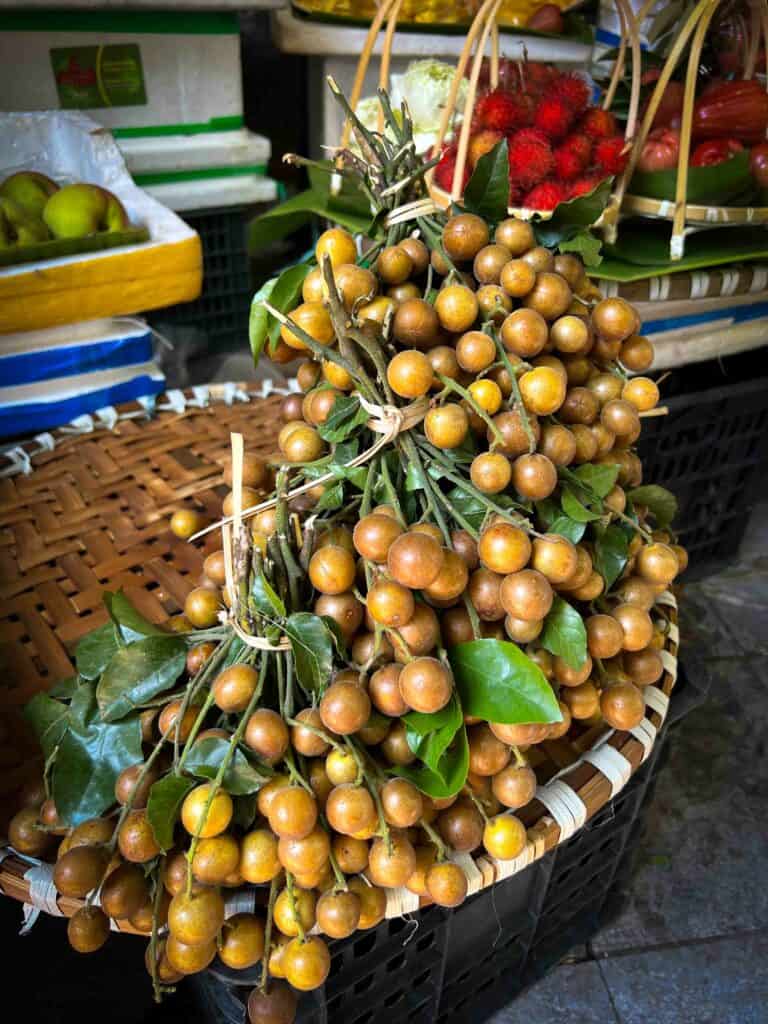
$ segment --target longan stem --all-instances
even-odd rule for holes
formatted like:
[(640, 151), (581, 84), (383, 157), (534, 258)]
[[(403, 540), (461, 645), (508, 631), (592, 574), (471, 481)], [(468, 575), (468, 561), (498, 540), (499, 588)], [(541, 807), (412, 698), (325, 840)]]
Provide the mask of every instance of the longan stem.
[(157, 867), (153, 905), (152, 923), (150, 941), (150, 968), (155, 1002), (160, 1004), (162, 996), (160, 982), (158, 976), (157, 954), (158, 934), (159, 929), (158, 925), (159, 911), (163, 893), (163, 885), (162, 876), (166, 858), (163, 854)]
[(439, 835), (433, 827), (423, 819), (419, 823), (421, 827), (425, 832), (437, 850), (437, 857), (438, 861), (443, 861), (447, 859), (447, 848)]
[(268, 969), (274, 916), (274, 907), (278, 891), (278, 883), (277, 876), (271, 880), (265, 927), (264, 951), (262, 962), (262, 975), (259, 986), (262, 992), (266, 993), (269, 975)]
[(205, 718), (207, 714), (214, 702), (215, 696), (212, 688), (208, 693), (182, 750), (180, 756), (176, 757), (177, 751), (177, 743), (174, 744), (174, 758), (175, 762), (174, 769), (177, 775), (181, 772), (191, 747), (195, 741)]
[(511, 748), (517, 767), (527, 767), (528, 763), (525, 758), (523, 754), (517, 746), (511, 744)]
[(516, 372), (509, 359), (503, 344), (494, 332), (491, 336), (495, 343), (501, 360), (510, 376), (513, 393), (519, 416), (527, 438), (529, 447), (529, 454), (536, 451), (536, 442), (526, 408), (523, 401), (518, 382)]
[(611, 515), (618, 518), (629, 525), (648, 543), (653, 543), (653, 538), (650, 532), (646, 530), (624, 513), (614, 509), (611, 510)]
[(471, 789), (469, 786), (465, 786), (464, 791), (469, 797), (471, 801), (482, 817), (485, 824), (487, 824), (489, 819), (486, 811), (482, 803)]
[[(292, 781), (297, 783), (314, 796), (314, 792), (311, 786), (302, 775), (296, 766), (293, 756), (292, 751), (287, 751), (283, 759), (285, 764), (288, 769), (289, 775)], [(299, 725), (303, 728), (309, 728), (306, 723), (300, 721)]]
[(298, 937), (300, 942), (304, 944), (306, 936), (298, 913), (295, 894), (294, 883), (294, 877), (292, 873), (286, 870), (286, 889), (288, 896), (288, 900), (291, 910), (298, 932)]
[(178, 713), (172, 726), (174, 733), (174, 765), (178, 764), (179, 757), (180, 729), (185, 714), (193, 699), (201, 687), (214, 673), (225, 659), (234, 641), (234, 634), (231, 635), (221, 643), (217, 649), (203, 665), (200, 670), (192, 680), (187, 688)]
[(324, 730), (319, 727), (315, 726), (303, 721), (292, 718), (286, 718), (287, 724), (296, 727), (309, 731), (321, 738), (336, 750), (343, 752), (344, 750), (343, 745), (333, 738)]

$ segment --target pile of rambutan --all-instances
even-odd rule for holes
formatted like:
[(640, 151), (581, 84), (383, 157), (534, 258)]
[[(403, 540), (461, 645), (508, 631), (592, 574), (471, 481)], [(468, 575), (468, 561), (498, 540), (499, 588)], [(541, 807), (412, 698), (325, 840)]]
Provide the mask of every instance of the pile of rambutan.
[[(497, 89), (486, 88), (476, 100), (462, 190), (479, 159), (506, 137), (508, 144), (510, 195), (509, 206), (542, 211), (552, 211), (559, 203), (589, 193), (602, 181), (623, 171), (628, 158), (628, 147), (613, 114), (590, 105), (590, 88), (585, 79), (574, 73), (560, 71), (551, 65), (533, 62), (503, 61)], [(446, 192), (451, 190), (456, 162), (456, 144), (452, 143), (445, 147), (435, 171), (435, 183)]]

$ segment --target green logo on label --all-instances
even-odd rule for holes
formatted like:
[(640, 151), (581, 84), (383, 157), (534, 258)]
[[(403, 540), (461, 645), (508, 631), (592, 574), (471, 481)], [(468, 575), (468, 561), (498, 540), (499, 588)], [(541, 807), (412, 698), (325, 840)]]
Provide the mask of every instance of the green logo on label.
[(146, 105), (147, 101), (139, 46), (135, 44), (118, 44), (114, 45), (58, 48), (50, 50), (52, 68), (55, 80), (61, 109), (79, 109)]

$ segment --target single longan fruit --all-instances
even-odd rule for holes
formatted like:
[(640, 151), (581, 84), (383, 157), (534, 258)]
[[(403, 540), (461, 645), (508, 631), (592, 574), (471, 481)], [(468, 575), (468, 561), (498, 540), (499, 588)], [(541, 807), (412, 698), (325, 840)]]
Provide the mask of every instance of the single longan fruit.
[(566, 280), (557, 273), (547, 271), (543, 271), (536, 274), (534, 287), (523, 299), (524, 306), (536, 310), (548, 321), (555, 320), (567, 312), (572, 300), (572, 291)]
[(348, 783), (344, 783), (334, 787), (329, 795), (326, 805), (326, 816), (331, 827), (340, 834), (354, 836), (370, 827), (375, 827), (377, 820), (376, 806), (370, 793), (365, 786)]
[(403, 528), (395, 517), (378, 513), (372, 513), (357, 521), (353, 533), (353, 543), (356, 551), (363, 557), (370, 561), (381, 563), (386, 562), (390, 546), (403, 532)]
[(513, 304), (511, 299), (499, 285), (492, 284), (482, 286), (477, 290), (476, 295), (481, 319), (485, 321), (491, 321), (498, 326), (512, 309)]
[(626, 369), (632, 372), (644, 372), (651, 368), (654, 358), (654, 348), (652, 343), (645, 337), (638, 335), (633, 335), (625, 340), (621, 345), (619, 353), (619, 360)]
[(629, 730), (640, 724), (645, 714), (645, 703), (640, 690), (631, 682), (619, 681), (605, 687), (600, 696), (600, 710), (607, 724), (618, 730)]
[(415, 350), (407, 350), (398, 353), (390, 361), (387, 368), (387, 379), (390, 386), (397, 395), (404, 398), (415, 399), (426, 395), (432, 385), (433, 373), (431, 365), (427, 357), (422, 352)]
[(532, 227), (528, 222), (512, 217), (499, 221), (494, 234), (494, 241), (508, 249), (513, 257), (520, 256), (535, 246), (535, 238)]
[(255, 669), (248, 665), (241, 664), (230, 666), (217, 676), (212, 686), (214, 701), (219, 709), (226, 713), (237, 713), (245, 710), (252, 698), (258, 684), (258, 674)]
[(358, 731), (367, 722), (371, 712), (371, 704), (367, 692), (354, 682), (333, 681), (323, 695), (319, 706), (320, 717), (324, 727), (337, 735), (349, 735)]
[(513, 810), (519, 809), (529, 803), (535, 795), (537, 783), (535, 773), (528, 765), (511, 764), (506, 766), (492, 778), (492, 792), (502, 805)]
[(531, 556), (532, 546), (527, 534), (520, 528), (500, 520), (484, 530), (478, 543), (478, 555), (483, 565), (492, 571), (504, 575), (516, 572), (525, 567)]
[(549, 497), (557, 485), (557, 471), (553, 463), (544, 455), (536, 453), (520, 456), (512, 463), (512, 484), (521, 496), (536, 501)]
[(354, 239), (351, 234), (340, 228), (331, 228), (322, 233), (318, 239), (315, 248), (315, 257), (321, 269), (326, 256), (330, 259), (331, 265), (334, 270), (343, 264), (355, 263), (357, 256), (357, 250)]
[(539, 620), (526, 621), (507, 614), (504, 621), (504, 628), (508, 637), (519, 644), (526, 644), (531, 642), (539, 636), (543, 628), (543, 621)]
[(574, 545), (567, 539), (556, 534), (547, 534), (542, 537), (534, 539), (532, 547), (531, 567), (540, 572), (554, 585), (562, 584), (572, 577), (578, 566), (578, 556)]
[(408, 237), (399, 242), (399, 248), (405, 251), (411, 259), (413, 266), (413, 274), (417, 276), (422, 274), (426, 271), (429, 264), (430, 256), (427, 246), (419, 239), (412, 237)]
[(539, 312), (533, 309), (518, 309), (508, 315), (504, 320), (501, 327), (501, 339), (504, 346), (508, 351), (523, 359), (529, 359), (541, 353), (548, 341), (549, 333), (546, 321)]
[(624, 299), (619, 297), (614, 297), (601, 300), (592, 310), (592, 322), (599, 335), (608, 342), (622, 342), (638, 331), (640, 324), (636, 310)]
[(460, 367), (469, 373), (477, 374), (488, 368), (496, 360), (496, 345), (490, 336), (481, 331), (473, 330), (462, 335), (456, 343), (456, 356)]
[(476, 321), (479, 310), (477, 299), (474, 292), (466, 286), (461, 284), (450, 284), (441, 289), (435, 301), (435, 309), (441, 326), (452, 333), (459, 333), (469, 330)]
[[(288, 318), (314, 340), (322, 345), (329, 345), (334, 341), (335, 335), (329, 312), (321, 302), (305, 302), (292, 311)], [(298, 334), (294, 332), (289, 324), (282, 324), (280, 332), (281, 339), (289, 348), (301, 351), (307, 351), (308, 347)]]
[(442, 546), (432, 537), (424, 533), (409, 531), (396, 538), (390, 546), (387, 555), (387, 567), (392, 578), (404, 586), (413, 589), (421, 589), (433, 583), (442, 568), (443, 560)]
[(615, 618), (604, 614), (595, 614), (585, 619), (585, 626), (587, 634), (587, 644), (590, 655), (594, 658), (604, 659), (614, 657), (623, 648), (624, 636), (622, 626)]
[[(499, 445), (495, 434), (489, 429), (486, 436), (489, 445), (494, 445), (497, 451), (513, 458), (529, 451), (530, 445), (529, 436), (519, 409), (502, 412), (493, 418), (494, 428), (501, 435), (502, 441)], [(534, 441), (537, 445), (541, 434), (541, 430), (538, 419), (534, 414), (528, 413), (526, 417), (529, 429)]]
[(469, 770), (476, 775), (483, 776), (495, 776), (506, 767), (509, 762), (511, 754), (509, 748), (498, 740), (490, 730), (485, 722), (469, 727), (467, 735), (469, 747)]
[(483, 285), (499, 283), (500, 274), (504, 265), (510, 261), (511, 255), (508, 249), (502, 245), (495, 243), (484, 246), (475, 256), (473, 266), (473, 273), (476, 280)]
[(538, 366), (520, 376), (519, 384), (521, 395), (526, 409), (539, 416), (550, 415), (556, 412), (562, 405), (566, 397), (567, 385), (562, 375), (549, 366)]
[(639, 651), (645, 648), (651, 643), (653, 636), (653, 625), (650, 616), (646, 610), (633, 604), (623, 603), (613, 609), (612, 614), (623, 630), (623, 649), (630, 652)]
[(636, 570), (640, 577), (652, 584), (667, 585), (673, 581), (680, 571), (680, 567), (674, 550), (667, 544), (655, 542), (643, 547), (638, 553), (636, 563)]
[(461, 445), (466, 438), (469, 431), (469, 420), (465, 409), (457, 403), (447, 403), (429, 410), (424, 420), (424, 430), (428, 440), (437, 447), (443, 449), (452, 449)]
[(539, 449), (541, 453), (546, 456), (557, 466), (567, 467), (574, 461), (576, 454), (576, 440), (572, 432), (562, 424), (548, 423), (542, 429)]
[(380, 796), (386, 821), (393, 827), (406, 829), (414, 825), (421, 819), (423, 811), (423, 799), (418, 789), (410, 782), (405, 779), (399, 778), (390, 780), (383, 785), (380, 791)]
[(182, 509), (173, 513), (170, 522), (170, 528), (172, 533), (180, 539), (187, 540), (191, 537), (206, 525), (208, 521), (202, 513), (192, 509)]
[(560, 699), (567, 705), (573, 718), (577, 720), (591, 719), (599, 710), (599, 694), (594, 684), (589, 680), (577, 686), (565, 688), (560, 691)]
[(430, 657), (419, 657), (407, 663), (400, 674), (398, 682), (401, 695), (406, 704), (413, 710), (427, 714), (439, 711), (448, 703), (453, 692), (453, 681), (449, 672), (438, 659)]
[(378, 669), (371, 677), (369, 683), (369, 691), (370, 699), (374, 707), (383, 714), (393, 717), (401, 717), (410, 709), (403, 699), (399, 689), (399, 677), (402, 671), (402, 665), (392, 662)]
[(278, 790), (273, 797), (269, 806), (268, 819), (273, 832), (281, 838), (303, 839), (316, 827), (318, 811), (315, 797), (302, 787), (291, 785)]
[(660, 679), (663, 673), (663, 664), (659, 652), (652, 647), (648, 647), (643, 650), (625, 653), (623, 659), (624, 668), (627, 674), (637, 686), (652, 685)]
[(425, 881), (427, 893), (438, 906), (451, 907), (459, 906), (467, 897), (468, 885), (466, 875), (459, 865), (449, 861), (444, 861), (432, 866), (427, 873)]
[(24, 807), (14, 815), (9, 824), (8, 831), (8, 839), (11, 846), (19, 852), (28, 856), (37, 857), (41, 856), (51, 844), (51, 837), (41, 826), (37, 809), (33, 807)]
[(403, 833), (395, 833), (390, 835), (391, 849), (384, 838), (378, 837), (373, 841), (369, 853), (368, 874), (374, 885), (386, 888), (398, 888), (405, 885), (416, 866), (416, 856), (412, 845)]
[(500, 599), (506, 614), (527, 622), (543, 620), (550, 611), (554, 596), (551, 585), (543, 574), (534, 569), (526, 569), (521, 571), (505, 576), (500, 587)]
[(514, 298), (521, 298), (527, 295), (534, 287), (536, 280), (536, 273), (529, 263), (522, 259), (510, 259), (501, 269), (499, 280), (500, 285), (508, 295)]
[(414, 269), (411, 257), (403, 247), (394, 245), (383, 248), (376, 259), (376, 272), (381, 281), (388, 285), (396, 285), (407, 281)]
[[(447, 256), (454, 262), (467, 262), (474, 259), (481, 249), (489, 244), (489, 231), (487, 223), (479, 216), (469, 213), (463, 213), (450, 218), (444, 226), (442, 236), (442, 246)], [(497, 237), (496, 241), (501, 244), (505, 244)]]
[(395, 312), (392, 327), (393, 334), (398, 344), (420, 350), (429, 349), (438, 343), (440, 331), (440, 323), (435, 307), (422, 298), (407, 298), (399, 304)]
[(205, 588), (199, 587), (192, 590), (185, 599), (184, 614), (194, 627), (201, 629), (210, 628), (218, 623), (218, 615), (222, 605), (217, 593)]
[(527, 835), (525, 827), (521, 821), (513, 815), (507, 814), (501, 814), (489, 820), (485, 825), (483, 833), (483, 845), (489, 854), (499, 860), (507, 860), (515, 858), (521, 854), (527, 843)]
[(475, 456), (470, 466), (470, 477), (472, 482), (482, 493), (489, 494), (499, 493), (507, 488), (512, 476), (512, 466), (506, 455), (499, 452), (485, 452)]
[(336, 545), (327, 545), (315, 551), (310, 560), (308, 574), (312, 584), (321, 594), (337, 595), (350, 590), (355, 581), (356, 567), (355, 559), (348, 550)]
[(287, 725), (279, 714), (270, 708), (257, 708), (248, 719), (244, 736), (245, 743), (251, 750), (270, 764), (275, 763), (283, 757), (288, 749), (290, 743), (290, 739)]
[(468, 390), (474, 401), (482, 410), (490, 415), (497, 413), (501, 406), (503, 398), (502, 390), (497, 383), (487, 378), (483, 378), (474, 381), (469, 385)]
[(103, 910), (95, 906), (83, 906), (72, 915), (67, 926), (67, 935), (70, 946), (76, 951), (82, 953), (92, 953), (101, 948), (107, 941), (110, 931), (110, 922)]
[(233, 812), (233, 803), (228, 793), (220, 790), (216, 793), (210, 805), (206, 811), (212, 788), (208, 783), (195, 787), (186, 797), (182, 805), (181, 816), (182, 823), (190, 836), (198, 835), (202, 838), (209, 838), (217, 835), (226, 830), (230, 823)]

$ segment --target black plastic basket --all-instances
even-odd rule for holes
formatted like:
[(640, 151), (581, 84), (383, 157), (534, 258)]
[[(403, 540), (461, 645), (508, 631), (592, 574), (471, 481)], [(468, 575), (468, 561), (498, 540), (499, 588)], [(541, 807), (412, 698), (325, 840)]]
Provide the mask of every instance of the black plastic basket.
[(645, 419), (639, 447), (646, 481), (663, 485), (675, 493), (681, 506), (676, 522), (681, 542), (689, 552), (690, 564), (686, 579), (704, 575), (736, 555), (760, 487), (762, 473), (768, 465), (768, 376), (675, 397), (664, 403), (669, 407), (669, 415)]
[(254, 214), (251, 205), (193, 211), (183, 214), (183, 218), (200, 236), (203, 255), (203, 288), (199, 299), (163, 309), (149, 315), (150, 321), (161, 331), (165, 330), (173, 337), (178, 329), (193, 329), (199, 333), (208, 348), (247, 347), (249, 311), (253, 291), (246, 243), (247, 221)]

